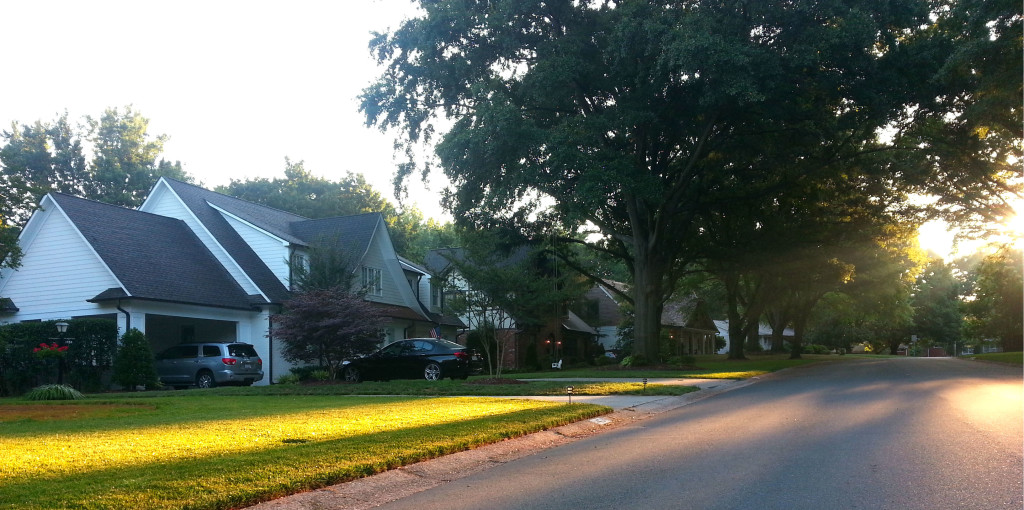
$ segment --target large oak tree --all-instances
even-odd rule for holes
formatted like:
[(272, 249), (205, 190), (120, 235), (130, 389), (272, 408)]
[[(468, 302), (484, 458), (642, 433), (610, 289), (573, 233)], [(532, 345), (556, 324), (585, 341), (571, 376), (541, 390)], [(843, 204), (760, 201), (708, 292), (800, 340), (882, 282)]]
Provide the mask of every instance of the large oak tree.
[[(961, 35), (951, 23), (935, 30), (929, 2), (914, 0), (882, 1), (755, 1), (651, 0), (603, 1), (442, 0), (421, 2), (422, 15), (373, 40), (370, 46), (386, 70), (361, 96), (368, 123), (401, 132), (399, 143), (412, 156), (420, 143), (435, 144), (438, 164), (453, 183), (445, 198), (458, 222), (478, 228), (510, 223), (524, 230), (542, 230), (557, 222), (568, 232), (587, 225), (598, 233), (587, 242), (594, 249), (621, 258), (631, 270), (637, 353), (656, 360), (661, 307), (686, 265), (705, 258), (704, 241), (727, 246), (704, 226), (729, 215), (733, 206), (755, 199), (765, 213), (775, 207), (771, 199), (814, 193), (844, 197), (854, 192), (882, 210), (902, 208), (911, 193), (936, 193), (950, 198), (945, 211), (967, 211), (1001, 189), (1007, 176), (994, 158), (979, 158), (985, 145), (963, 112), (978, 84), (944, 66)], [(757, 228), (757, 215), (743, 215), (749, 223), (734, 230), (742, 233)], [(401, 165), (396, 179), (403, 181), (415, 166)]]

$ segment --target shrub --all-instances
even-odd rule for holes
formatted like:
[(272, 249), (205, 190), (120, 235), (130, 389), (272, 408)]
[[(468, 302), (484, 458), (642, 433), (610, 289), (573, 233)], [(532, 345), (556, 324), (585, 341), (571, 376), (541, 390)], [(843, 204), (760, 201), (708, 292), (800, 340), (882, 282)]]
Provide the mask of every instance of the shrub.
[(310, 375), (313, 380), (320, 381), (325, 381), (330, 378), (331, 374), (328, 370), (324, 370), (319, 370), (311, 371)]
[(24, 395), (24, 399), (33, 401), (56, 400), (78, 400), (84, 398), (83, 394), (67, 385), (59, 384), (53, 384), (49, 385), (45, 385), (34, 388)]
[(293, 366), (290, 370), (291, 375), (297, 376), (298, 381), (314, 380), (312, 373), (320, 371), (327, 371), (326, 367), (314, 365)]
[[(50, 346), (57, 335), (55, 321), (14, 323), (0, 326), (0, 396), (23, 394), (32, 388), (45, 382), (53, 376), (56, 364), (54, 359), (45, 360), (32, 350), (45, 341)], [(64, 352), (65, 372), (65, 381), (74, 387), (83, 388), (87, 391), (100, 391), (109, 372), (117, 343), (117, 330), (116, 321), (105, 319), (65, 319), (69, 324), (66, 334), (62, 335), (60, 345), (72, 345)]]
[(294, 373), (294, 368), (292, 373), (288, 374), (278, 377), (276, 384), (289, 385), (293, 385), (297, 384), (301, 382), (300, 376)]
[(813, 344), (803, 346), (803, 352), (810, 354), (830, 354), (831, 350), (827, 347), (823, 345)]
[(643, 366), (648, 365), (646, 357), (640, 354), (627, 356), (619, 363), (623, 367), (632, 367)]
[(677, 367), (692, 366), (696, 365), (696, 359), (692, 356), (673, 356), (668, 359), (668, 364)]
[(139, 386), (143, 386), (149, 389), (160, 387), (154, 364), (154, 357), (148, 341), (143, 333), (134, 328), (122, 337), (121, 346), (113, 362), (113, 381), (126, 389), (134, 390)]

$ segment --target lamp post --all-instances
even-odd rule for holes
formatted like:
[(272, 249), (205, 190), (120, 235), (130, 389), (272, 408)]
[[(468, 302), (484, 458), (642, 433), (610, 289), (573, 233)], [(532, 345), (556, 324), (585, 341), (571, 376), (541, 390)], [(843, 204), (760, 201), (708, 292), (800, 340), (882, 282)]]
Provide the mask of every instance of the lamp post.
[[(65, 341), (63, 337), (69, 325), (67, 322), (62, 321), (55, 323), (59, 336), (59, 340), (69, 348), (72, 342), (71, 338)], [(58, 360), (58, 371), (57, 384), (63, 384), (63, 378), (65, 367), (65, 363), (64, 354), (62, 353)]]

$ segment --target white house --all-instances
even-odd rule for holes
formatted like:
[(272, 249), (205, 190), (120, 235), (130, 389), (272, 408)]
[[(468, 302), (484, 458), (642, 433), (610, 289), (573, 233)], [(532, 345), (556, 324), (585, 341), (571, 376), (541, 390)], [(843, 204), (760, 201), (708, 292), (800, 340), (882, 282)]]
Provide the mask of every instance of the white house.
[(385, 341), (427, 335), (445, 328), (453, 332), (461, 323), (440, 314), (440, 307), (431, 307), (429, 272), (397, 257), (383, 218), (377, 213), (314, 220), (206, 190), (180, 181), (161, 178), (138, 211), (55, 193), (47, 194), (18, 239), (23, 252), (22, 265), (17, 270), (5, 269), (0, 278), (0, 292), (5, 304), (0, 310), (0, 323), (73, 318), (108, 318), (116, 320), (121, 333), (133, 327), (145, 332), (156, 352), (177, 343), (192, 341), (242, 341), (254, 344), (264, 358), (265, 384), (287, 373), (291, 367), (283, 358), (269, 331), (270, 316), (280, 311), (290, 292), (290, 260), (304, 256), (312, 244), (329, 244), (352, 253), (369, 300), (378, 304), (391, 321), (383, 334)]
[[(768, 324), (759, 323), (758, 337), (760, 345), (763, 350), (770, 350), (772, 342), (772, 329)], [(728, 354), (730, 346), (729, 325), (729, 320), (714, 320), (714, 323), (717, 328), (720, 335), (726, 340), (725, 346), (716, 353), (720, 354)], [(794, 330), (790, 327), (786, 327), (783, 332), (783, 338), (785, 342), (791, 341), (795, 336)]]

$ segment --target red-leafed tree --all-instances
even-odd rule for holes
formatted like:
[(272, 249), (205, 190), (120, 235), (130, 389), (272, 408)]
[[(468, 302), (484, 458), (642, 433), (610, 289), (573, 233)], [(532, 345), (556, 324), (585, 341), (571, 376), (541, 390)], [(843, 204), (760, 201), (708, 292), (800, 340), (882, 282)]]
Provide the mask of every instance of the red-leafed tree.
[(347, 292), (336, 288), (301, 292), (288, 301), (286, 311), (273, 317), (274, 335), (283, 342), (283, 356), (291, 362), (317, 363), (328, 368), (331, 379), (335, 378), (344, 361), (372, 351), (380, 341), (380, 331), (386, 321), (372, 304), (357, 293)]
[(304, 257), (296, 257), (292, 262), (293, 282), (297, 290), (286, 304), (284, 312), (273, 317), (273, 336), (283, 342), (282, 354), (288, 361), (316, 364), (327, 368), (331, 379), (335, 379), (344, 361), (370, 352), (376, 348), (381, 338), (380, 332), (387, 320), (375, 305), (364, 298), (365, 292), (355, 287), (350, 255), (326, 242), (311, 245)]

